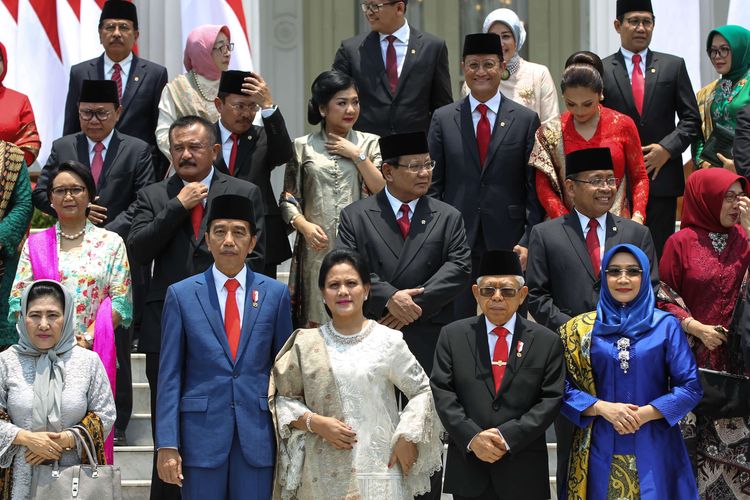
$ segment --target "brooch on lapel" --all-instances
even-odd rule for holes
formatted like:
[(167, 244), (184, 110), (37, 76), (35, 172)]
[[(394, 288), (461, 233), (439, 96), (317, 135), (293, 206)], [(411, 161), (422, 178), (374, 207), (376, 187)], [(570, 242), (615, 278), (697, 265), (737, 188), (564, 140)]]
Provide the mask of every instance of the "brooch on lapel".
[(421, 222), (422, 225), (425, 225), (426, 224), (426, 220), (422, 219)]
[(501, 121), (500, 124), (501, 127), (504, 127), (505, 126), (505, 122), (503, 121)]
[(521, 356), (522, 358), (522, 353), (524, 345), (523, 341), (520, 341), (519, 339), (518, 344), (516, 356), (520, 358)]
[(258, 302), (259, 294), (257, 290), (252, 290), (252, 307), (257, 308), (258, 306)]
[(613, 226), (612, 229), (613, 232), (617, 232), (617, 227), (615, 226)]
[(416, 54), (416, 50), (415, 49), (411, 49), (411, 53), (412, 55)]
[(134, 82), (135, 80), (136, 82), (139, 81), (139, 76), (135, 76), (134, 78)]
[(649, 71), (652, 73), (656, 73), (656, 69), (652, 67), (648, 69), (650, 70)]

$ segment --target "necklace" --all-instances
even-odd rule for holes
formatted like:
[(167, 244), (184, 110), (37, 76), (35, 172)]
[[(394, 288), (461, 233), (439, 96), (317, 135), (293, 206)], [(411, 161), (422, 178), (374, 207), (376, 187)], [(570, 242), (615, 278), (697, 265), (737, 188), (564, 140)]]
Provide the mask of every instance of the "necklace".
[(200, 95), (205, 101), (209, 102), (213, 102), (213, 99), (209, 99), (205, 94), (202, 89), (197, 79), (196, 74), (192, 69), (190, 72), (191, 78), (196, 87), (197, 90)]
[(82, 236), (85, 232), (85, 225), (83, 229), (82, 229), (78, 232), (74, 234), (70, 235), (64, 232), (63, 232), (61, 228), (58, 228), (58, 234), (62, 236), (64, 239), (71, 240), (75, 240)]
[(361, 332), (350, 335), (346, 335), (339, 333), (334, 329), (331, 321), (323, 325), (322, 328), (334, 342), (334, 343), (348, 345), (353, 345), (361, 342), (369, 335), (375, 326), (375, 322), (371, 320), (368, 320), (367, 324)]

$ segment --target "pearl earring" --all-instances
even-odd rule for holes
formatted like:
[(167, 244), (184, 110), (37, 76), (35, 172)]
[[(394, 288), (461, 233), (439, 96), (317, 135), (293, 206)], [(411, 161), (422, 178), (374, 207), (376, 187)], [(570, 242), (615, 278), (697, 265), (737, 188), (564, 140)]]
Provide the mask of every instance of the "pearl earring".
[(53, 208), (54, 208), (54, 204), (50, 203), (50, 207)]

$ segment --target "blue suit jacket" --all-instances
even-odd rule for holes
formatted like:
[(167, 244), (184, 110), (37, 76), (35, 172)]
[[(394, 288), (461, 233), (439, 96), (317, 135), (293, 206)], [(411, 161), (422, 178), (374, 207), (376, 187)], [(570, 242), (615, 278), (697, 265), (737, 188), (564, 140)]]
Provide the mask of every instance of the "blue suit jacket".
[[(227, 461), (236, 428), (245, 460), (254, 467), (273, 467), (275, 458), (275, 438), (267, 397), (270, 373), (276, 355), (292, 332), (289, 290), (282, 283), (247, 269), (246, 293), (241, 334), (236, 360), (232, 360), (221, 314), (211, 267), (206, 271), (168, 287), (162, 319), (162, 339), (157, 399), (156, 448), (171, 447), (178, 448), (185, 466), (211, 468), (216, 467)], [(252, 293), (255, 289), (258, 293), (257, 307), (253, 306)]]

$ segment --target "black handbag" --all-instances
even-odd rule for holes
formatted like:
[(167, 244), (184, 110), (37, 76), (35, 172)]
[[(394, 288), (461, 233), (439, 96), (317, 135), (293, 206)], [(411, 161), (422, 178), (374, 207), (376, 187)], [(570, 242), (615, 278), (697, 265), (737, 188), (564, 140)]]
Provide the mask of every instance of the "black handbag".
[(722, 168), (723, 164), (716, 154), (722, 154), (725, 158), (732, 159), (732, 151), (734, 139), (734, 129), (716, 123), (710, 137), (706, 140), (700, 159), (706, 161), (711, 164)]

